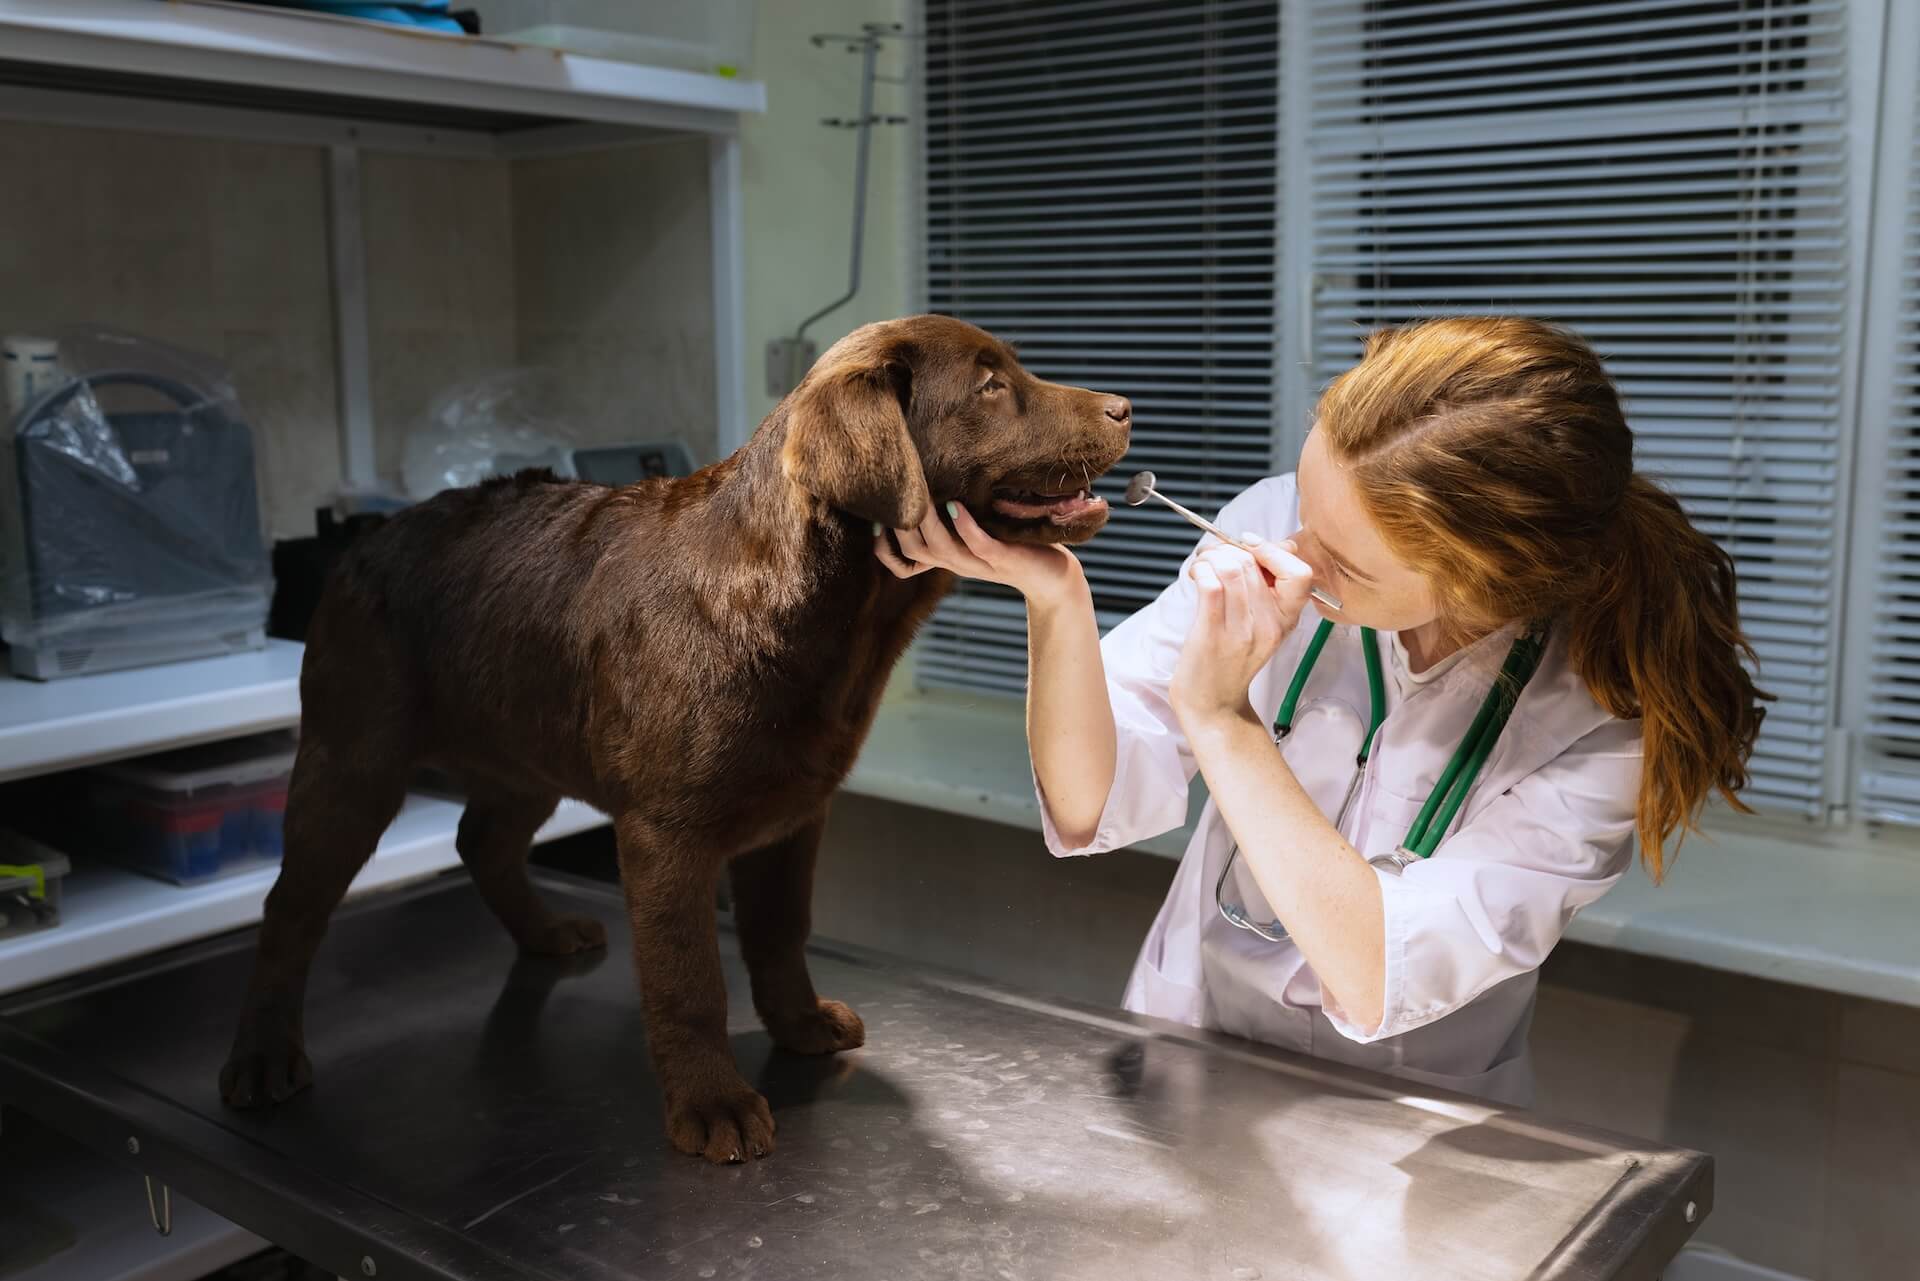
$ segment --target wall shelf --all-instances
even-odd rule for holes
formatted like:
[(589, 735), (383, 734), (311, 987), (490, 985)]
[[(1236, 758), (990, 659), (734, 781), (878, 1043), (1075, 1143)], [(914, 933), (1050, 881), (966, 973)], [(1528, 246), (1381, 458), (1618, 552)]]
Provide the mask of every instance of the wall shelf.
[(183, 745), (293, 726), (299, 718), (298, 679), (304, 647), (294, 642), (270, 640), (264, 651), (44, 682), (0, 676), (0, 782)]
[[(76, 860), (80, 864), (65, 882), (61, 922), (53, 928), (0, 941), (0, 994), (257, 922), (279, 868), (269, 866), (194, 886), (178, 886), (105, 864)], [(458, 864), (454, 841), (462, 805), (455, 801), (413, 794), (383, 837), (375, 856), (354, 881), (350, 894), (358, 894), (445, 870)], [(606, 824), (606, 817), (583, 803), (566, 800), (535, 837), (544, 842)]]
[[(287, 141), (349, 142), (362, 147), (504, 153), (647, 135), (731, 135), (739, 112), (765, 110), (765, 88), (756, 82), (582, 56), (490, 39), (443, 35), (316, 14), (195, 0), (88, 0), (0, 0), (0, 115), (81, 124), (277, 137)], [(145, 100), (136, 122), (127, 100)]]

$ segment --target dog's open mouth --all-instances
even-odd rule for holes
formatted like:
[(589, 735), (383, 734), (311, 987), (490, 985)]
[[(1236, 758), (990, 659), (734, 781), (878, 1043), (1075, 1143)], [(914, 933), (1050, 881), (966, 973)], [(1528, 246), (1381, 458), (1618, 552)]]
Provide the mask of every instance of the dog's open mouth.
[(1046, 520), (1056, 524), (1065, 524), (1105, 508), (1107, 500), (1091, 495), (1089, 490), (1083, 488), (1068, 492), (1055, 493), (1014, 489), (995, 489), (991, 496), (992, 507), (997, 513), (1016, 520), (1031, 521)]

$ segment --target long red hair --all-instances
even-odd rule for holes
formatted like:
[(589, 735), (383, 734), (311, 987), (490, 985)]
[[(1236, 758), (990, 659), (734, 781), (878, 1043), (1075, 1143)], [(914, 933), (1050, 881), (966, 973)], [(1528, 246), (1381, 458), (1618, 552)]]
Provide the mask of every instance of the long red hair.
[(1666, 841), (1695, 827), (1703, 802), (1716, 791), (1738, 809), (1766, 700), (1748, 673), (1755, 652), (1739, 625), (1734, 560), (1694, 526), (1671, 495), (1633, 468), (1633, 440), (1615, 388), (1594, 351), (1578, 335), (1541, 321), (1514, 317), (1447, 317), (1374, 332), (1360, 363), (1331, 382), (1319, 400), (1315, 428), (1355, 481), (1369, 514), (1403, 562), (1432, 576), (1447, 624), (1474, 635), (1517, 619), (1546, 619), (1565, 632), (1572, 662), (1596, 701), (1613, 716), (1640, 721), (1644, 756), (1635, 820), (1643, 862), (1656, 882), (1664, 874)]

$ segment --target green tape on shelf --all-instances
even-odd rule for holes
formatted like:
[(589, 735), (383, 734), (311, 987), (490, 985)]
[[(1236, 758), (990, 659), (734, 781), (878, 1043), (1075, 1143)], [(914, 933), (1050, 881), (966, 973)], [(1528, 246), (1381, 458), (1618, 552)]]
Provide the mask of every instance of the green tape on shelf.
[(37, 864), (21, 865), (8, 865), (0, 864), (0, 880), (13, 879), (26, 880), (33, 883), (29, 892), (31, 899), (44, 900), (46, 896), (46, 875), (43, 867)]

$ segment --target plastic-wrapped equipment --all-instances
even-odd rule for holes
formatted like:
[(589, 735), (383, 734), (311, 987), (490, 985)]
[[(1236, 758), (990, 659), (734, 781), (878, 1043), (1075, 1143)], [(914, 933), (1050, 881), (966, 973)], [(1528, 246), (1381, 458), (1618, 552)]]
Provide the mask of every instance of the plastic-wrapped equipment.
[(70, 376), (22, 408), (5, 443), (0, 505), (6, 516), (4, 570), (0, 575), (0, 634), (9, 643), (14, 673), (42, 679), (260, 648), (271, 591), (269, 560), (260, 518), (253, 437), (225, 372), (206, 358), (124, 335), (94, 331), (61, 341), (61, 367)]
[(469, 486), (496, 475), (504, 475), (528, 468), (549, 468), (565, 478), (573, 476), (572, 441), (562, 424), (580, 419), (571, 409), (565, 384), (553, 371), (534, 368), (504, 370), (452, 385), (434, 399), (423, 423), (410, 432), (404, 445), (403, 480), (407, 496), (420, 501), (446, 489)]

